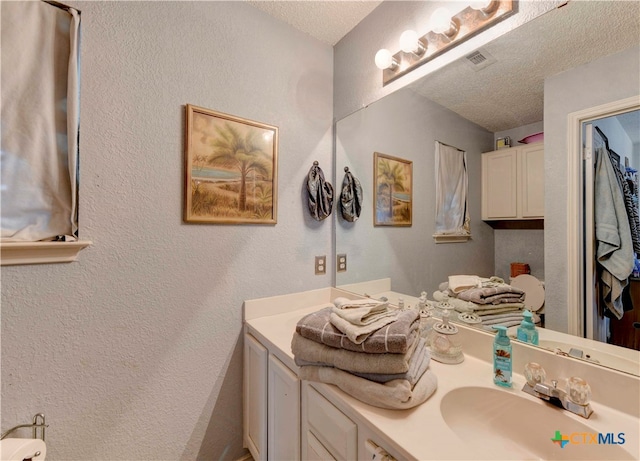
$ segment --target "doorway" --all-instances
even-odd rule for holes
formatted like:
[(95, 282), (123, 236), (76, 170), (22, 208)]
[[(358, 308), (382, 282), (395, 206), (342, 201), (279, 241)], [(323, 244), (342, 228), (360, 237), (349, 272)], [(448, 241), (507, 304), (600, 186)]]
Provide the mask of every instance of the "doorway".
[(583, 324), (584, 337), (640, 351), (640, 246), (640, 233), (638, 171), (640, 167), (640, 110), (635, 109), (601, 118), (595, 118), (582, 123), (582, 140), (584, 148), (583, 165), (583, 200), (584, 270), (583, 276), (584, 296), (584, 307)]
[(568, 185), (567, 210), (568, 216), (574, 216), (578, 219), (568, 219), (567, 276), (568, 333), (578, 336), (598, 340), (606, 340), (608, 336), (608, 327), (598, 320), (594, 293), (595, 275), (593, 251), (585, 248), (585, 242), (593, 242), (593, 234), (586, 235), (593, 227), (584, 225), (585, 222), (593, 222), (593, 206), (585, 206), (585, 187), (592, 187), (592, 182), (584, 177), (594, 170), (590, 168), (586, 169), (584, 165), (586, 161), (583, 138), (583, 128), (587, 123), (640, 110), (640, 96), (632, 97), (572, 113), (568, 118), (568, 131), (567, 180)]

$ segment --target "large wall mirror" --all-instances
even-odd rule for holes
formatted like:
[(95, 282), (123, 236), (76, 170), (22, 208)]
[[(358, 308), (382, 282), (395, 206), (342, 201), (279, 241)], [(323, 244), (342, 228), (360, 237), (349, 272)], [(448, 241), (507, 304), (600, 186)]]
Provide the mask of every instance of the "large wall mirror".
[[(640, 376), (640, 351), (570, 334), (568, 310), (578, 308), (567, 303), (567, 284), (570, 277), (567, 257), (569, 220), (583, 218), (567, 216), (568, 203), (567, 166), (573, 153), (567, 152), (568, 120), (572, 112), (626, 98), (640, 102), (639, 58), (640, 50), (640, 4), (636, 2), (570, 2), (525, 24), (482, 47), (481, 52), (486, 62), (479, 66), (463, 58), (359, 110), (336, 123), (335, 182), (339, 187), (345, 167), (361, 182), (364, 198), (360, 219), (350, 223), (335, 213), (336, 254), (346, 254), (346, 270), (336, 271), (336, 286), (374, 296), (376, 287), (389, 283), (388, 290), (413, 300), (426, 290), (429, 298), (450, 275), (471, 274), (483, 277), (497, 276), (509, 282), (511, 262), (527, 262), (533, 275), (545, 284), (544, 316), (547, 346), (582, 352), (587, 360)], [(544, 130), (545, 219), (490, 224), (481, 217), (481, 154), (496, 150), (496, 139), (509, 136), (513, 145), (526, 136)], [(466, 152), (471, 239), (462, 243), (436, 243), (433, 236), (435, 229), (435, 142), (448, 144)], [(380, 153), (412, 162), (412, 226), (374, 226), (374, 153)], [(638, 112), (631, 106), (615, 125), (627, 133), (636, 157), (640, 148)], [(581, 104), (572, 109), (564, 100), (570, 97)]]

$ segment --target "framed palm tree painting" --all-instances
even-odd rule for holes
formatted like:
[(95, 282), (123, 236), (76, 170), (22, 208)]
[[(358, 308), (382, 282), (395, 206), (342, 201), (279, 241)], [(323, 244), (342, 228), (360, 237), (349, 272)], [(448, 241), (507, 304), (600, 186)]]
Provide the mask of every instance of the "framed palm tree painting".
[(375, 152), (374, 157), (374, 226), (412, 226), (412, 162), (407, 160)]
[(185, 168), (186, 183), (184, 221), (189, 222), (233, 224), (243, 223), (272, 224), (277, 223), (277, 174), (278, 128), (273, 126), (186, 104)]

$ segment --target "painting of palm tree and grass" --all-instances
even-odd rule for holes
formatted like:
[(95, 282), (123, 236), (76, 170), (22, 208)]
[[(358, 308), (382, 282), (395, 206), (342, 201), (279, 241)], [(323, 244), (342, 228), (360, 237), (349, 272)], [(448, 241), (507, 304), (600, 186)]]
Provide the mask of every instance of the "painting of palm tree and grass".
[(186, 104), (185, 166), (186, 182), (184, 221), (189, 222), (212, 223), (242, 223), (275, 224), (277, 220), (277, 169), (278, 127), (272, 126)]
[(375, 152), (374, 159), (374, 226), (412, 226), (412, 162), (410, 161)]

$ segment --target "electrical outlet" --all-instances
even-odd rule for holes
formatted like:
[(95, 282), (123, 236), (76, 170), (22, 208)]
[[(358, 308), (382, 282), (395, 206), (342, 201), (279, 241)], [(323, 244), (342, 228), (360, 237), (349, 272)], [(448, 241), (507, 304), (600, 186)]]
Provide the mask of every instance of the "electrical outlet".
[(315, 275), (321, 275), (326, 274), (326, 256), (316, 256), (315, 259)]
[(346, 272), (347, 270), (347, 255), (345, 254), (338, 254), (337, 257), (337, 272)]

